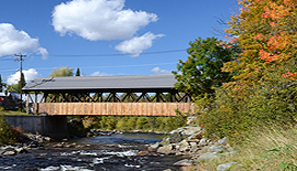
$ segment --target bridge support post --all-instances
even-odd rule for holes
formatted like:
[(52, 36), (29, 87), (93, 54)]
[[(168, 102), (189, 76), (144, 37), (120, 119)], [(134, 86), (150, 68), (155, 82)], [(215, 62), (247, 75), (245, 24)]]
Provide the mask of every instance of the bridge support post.
[(45, 135), (55, 139), (61, 139), (66, 138), (68, 137), (67, 120), (67, 116), (44, 116), (44, 133)]

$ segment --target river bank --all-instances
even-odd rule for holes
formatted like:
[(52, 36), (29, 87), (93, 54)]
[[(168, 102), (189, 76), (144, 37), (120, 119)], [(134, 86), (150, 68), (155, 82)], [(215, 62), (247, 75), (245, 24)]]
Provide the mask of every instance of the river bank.
[[(220, 139), (213, 141), (204, 137), (205, 131), (202, 127), (185, 126), (187, 127), (182, 127), (177, 129), (170, 132), (166, 138), (164, 138), (162, 142), (156, 142), (155, 144), (151, 144), (148, 148), (148, 152), (155, 152), (158, 154), (162, 154), (176, 156), (182, 156), (185, 158), (178, 161), (173, 165), (184, 167), (185, 171), (187, 167), (194, 166), (198, 166), (199, 162), (208, 161), (222, 157), (230, 156), (237, 153), (229, 144), (227, 138)], [(219, 166), (217, 170), (220, 171), (224, 171), (233, 165), (235, 165), (238, 163), (233, 162), (231, 163), (224, 163)]]

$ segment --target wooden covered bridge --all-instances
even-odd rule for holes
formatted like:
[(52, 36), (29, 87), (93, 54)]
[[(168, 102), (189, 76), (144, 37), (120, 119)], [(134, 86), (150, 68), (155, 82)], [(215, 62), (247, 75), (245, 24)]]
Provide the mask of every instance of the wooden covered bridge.
[[(62, 77), (36, 78), (25, 86), (23, 90), (27, 95), (27, 106), (32, 105), (33, 106), (33, 113), (38, 114), (45, 113), (49, 115), (104, 115), (127, 116), (176, 116), (176, 111), (177, 109), (183, 113), (185, 112), (194, 111), (194, 107), (192, 103), (192, 97), (188, 94), (181, 92), (179, 92), (173, 87), (176, 82), (174, 75), (117, 75), (113, 76), (92, 76), (70, 77)], [(38, 102), (37, 94), (43, 94), (43, 96)], [(32, 99), (31, 94), (35, 94), (35, 100)], [(30, 101), (35, 103), (31, 104)]]

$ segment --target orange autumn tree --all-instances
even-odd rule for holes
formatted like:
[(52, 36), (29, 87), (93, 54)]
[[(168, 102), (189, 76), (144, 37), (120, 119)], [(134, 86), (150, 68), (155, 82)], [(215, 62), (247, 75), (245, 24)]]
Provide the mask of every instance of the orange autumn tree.
[[(224, 83), (223, 88), (216, 88), (216, 97), (207, 104), (206, 103), (207, 112), (201, 114), (200, 118), (200, 123), (204, 125), (209, 134), (213, 133), (220, 137), (225, 136), (236, 139), (244, 136), (255, 127), (266, 124), (275, 123), (281, 126), (287, 126), (291, 123), (295, 123), (297, 114), (296, 106), (297, 106), (297, 37), (297, 0), (238, 0), (240, 13), (232, 16), (228, 23), (230, 28), (225, 30), (232, 44), (235, 41), (240, 48), (242, 52), (236, 60), (224, 64), (222, 71), (229, 72), (233, 75), (233, 82)], [(200, 101), (207, 101), (203, 99)]]
[(226, 30), (226, 32), (231, 34), (231, 36), (236, 38), (239, 46), (242, 50), (242, 53), (237, 61), (230, 62), (225, 64), (223, 71), (236, 73), (235, 80), (239, 80), (241, 85), (248, 86), (263, 84), (266, 84), (266, 76), (267, 72), (277, 72), (284, 77), (294, 79), (297, 74), (295, 63), (296, 63), (297, 47), (297, 7), (296, 9), (297, 0), (238, 0), (239, 4), (242, 8), (239, 8), (240, 14), (231, 17), (231, 21), (228, 22), (231, 28)]

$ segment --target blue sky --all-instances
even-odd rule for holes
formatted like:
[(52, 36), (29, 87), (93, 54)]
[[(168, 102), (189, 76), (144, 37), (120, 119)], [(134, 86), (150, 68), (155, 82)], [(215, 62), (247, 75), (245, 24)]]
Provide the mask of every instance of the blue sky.
[(210, 0), (206, 1), (198, 0), (162, 0), (158, 1), (146, 0), (49, 0), (6, 0), (0, 2), (0, 73), (5, 83), (15, 83), (19, 77), (17, 71), (20, 62), (15, 62), (13, 54), (26, 54), (28, 59), (23, 62), (23, 70), (27, 81), (37, 77), (47, 77), (55, 67), (69, 66), (75, 70), (78, 66), (82, 74), (86, 76), (95, 75), (124, 75), (147, 74), (165, 74), (175, 70), (179, 59), (186, 60), (187, 56), (186, 50), (189, 46), (189, 41), (193, 41), (199, 36), (203, 38), (214, 36), (224, 40), (223, 34), (216, 34), (214, 28), (220, 30), (227, 27), (218, 24), (217, 17), (227, 21), (236, 9), (237, 0)]

